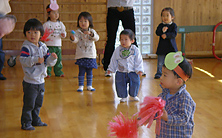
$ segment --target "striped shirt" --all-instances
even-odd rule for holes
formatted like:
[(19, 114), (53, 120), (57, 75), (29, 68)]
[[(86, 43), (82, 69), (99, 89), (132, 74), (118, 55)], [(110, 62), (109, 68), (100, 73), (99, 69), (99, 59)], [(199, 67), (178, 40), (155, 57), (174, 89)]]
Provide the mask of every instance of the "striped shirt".
[(168, 98), (167, 97), (168, 92), (169, 94), (169, 89), (163, 89), (162, 93), (158, 96), (160, 97), (164, 100), (166, 101), (165, 109), (168, 114), (168, 121), (161, 120), (161, 128), (159, 137), (158, 135), (155, 137), (160, 138), (191, 138), (193, 133), (194, 123), (194, 115), (196, 104), (193, 100), (192, 98), (185, 88), (186, 88), (186, 85), (184, 84), (177, 93), (172, 96)]

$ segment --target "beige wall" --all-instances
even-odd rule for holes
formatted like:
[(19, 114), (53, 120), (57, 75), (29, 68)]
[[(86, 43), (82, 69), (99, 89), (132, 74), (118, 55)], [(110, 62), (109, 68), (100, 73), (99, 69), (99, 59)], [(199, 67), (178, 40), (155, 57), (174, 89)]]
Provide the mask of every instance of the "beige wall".
[[(209, 25), (215, 25), (221, 21), (222, 15), (222, 1), (220, 0), (153, 0), (154, 4), (154, 9), (153, 13), (154, 17), (153, 30), (154, 30), (153, 39), (153, 53), (155, 53), (157, 46), (158, 42), (158, 38), (155, 33), (156, 28), (161, 21), (160, 12), (165, 7), (172, 7), (175, 11), (175, 23), (179, 26)], [(98, 48), (104, 48), (105, 43), (106, 39), (106, 0), (57, 0), (60, 7), (60, 19), (65, 25), (67, 29), (68, 34), (67, 38), (63, 39), (63, 49), (71, 49), (75, 46), (69, 40), (70, 31), (77, 29), (76, 25), (77, 19), (78, 14), (82, 11), (87, 11), (91, 13), (93, 17), (94, 24), (94, 28), (100, 36), (100, 40), (96, 44)], [(43, 24), (46, 20), (47, 16), (45, 9), (48, 4), (50, 0), (11, 0), (10, 2), (12, 9), (12, 13), (17, 17), (18, 21), (15, 30), (9, 35), (3, 38), (4, 49), (20, 49), (21, 45), (25, 38), (22, 32), (24, 24), (27, 20), (34, 17), (39, 19)], [(211, 55), (212, 32), (205, 32), (203, 33), (194, 33), (186, 34), (186, 54), (189, 55), (205, 55), (203, 56)], [(222, 54), (222, 34), (217, 32), (216, 37), (216, 53)], [(180, 51), (181, 45), (181, 34), (178, 34), (176, 38), (177, 44)]]
[[(93, 18), (94, 28), (98, 33), (100, 37), (100, 41), (96, 42), (97, 48), (103, 48), (105, 44), (106, 38), (106, 19), (105, 21), (106, 15), (106, 0), (57, 0), (58, 3), (60, 8), (59, 10), (60, 14), (60, 19), (65, 25), (67, 30), (66, 30), (68, 34), (66, 38), (64, 39), (63, 40), (63, 44), (62, 48), (65, 49), (73, 49), (75, 46), (75, 44), (71, 43), (69, 38), (70, 36), (70, 31), (72, 30), (76, 30), (77, 28), (77, 18), (80, 12), (85, 11), (90, 12)], [(15, 30), (9, 35), (3, 38), (3, 45), (4, 49), (11, 50), (19, 50), (25, 38), (23, 34), (23, 28), (26, 21), (31, 18), (35, 18), (39, 19), (42, 23), (46, 22), (47, 18), (46, 7), (50, 2), (50, 0), (11, 0), (10, 3), (12, 10), (11, 14), (14, 14), (17, 18), (18, 22), (16, 24)]]

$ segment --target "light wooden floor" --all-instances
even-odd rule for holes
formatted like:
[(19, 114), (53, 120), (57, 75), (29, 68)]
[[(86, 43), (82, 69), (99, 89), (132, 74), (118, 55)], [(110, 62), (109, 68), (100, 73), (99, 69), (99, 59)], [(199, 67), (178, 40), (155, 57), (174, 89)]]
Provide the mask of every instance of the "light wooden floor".
[[(78, 70), (76, 65), (74, 65), (74, 60), (63, 60), (64, 68), (63, 70), (66, 76), (64, 78), (52, 77), (46, 80), (46, 87), (43, 106), (40, 111), (40, 116), (42, 120), (48, 124), (48, 127), (39, 127), (34, 131), (27, 131), (21, 130), (20, 121), (22, 106), (23, 91), (22, 90), (22, 82), (23, 74), (19, 60), (14, 68), (6, 66), (3, 70), (3, 74), (7, 77), (7, 81), (0, 81), (0, 138), (107, 138), (109, 133), (107, 132), (108, 122), (121, 111), (124, 114), (128, 113), (130, 116), (139, 111), (139, 102), (134, 102), (120, 103), (114, 89), (113, 77), (108, 78), (104, 77), (104, 72), (101, 66), (93, 72), (94, 77), (93, 81), (93, 85), (96, 89), (94, 93), (84, 90), (83, 94), (75, 91), (78, 87), (78, 82), (77, 78)], [(195, 125), (193, 138), (222, 138), (222, 121), (221, 117), (222, 113), (222, 62), (212, 58), (210, 59), (194, 59), (193, 67), (199, 67), (215, 76), (212, 78), (206, 74), (196, 69), (194, 69), (193, 77), (187, 83), (187, 88), (197, 105), (195, 115)], [(147, 76), (145, 77), (141, 77), (141, 86), (138, 97), (142, 99), (146, 96), (156, 96), (161, 92), (161, 88), (159, 86), (159, 80), (154, 80), (153, 78), (156, 68), (156, 59), (149, 59), (144, 61), (144, 65)], [(155, 138), (154, 123), (151, 128), (141, 127), (139, 130), (139, 138)]]

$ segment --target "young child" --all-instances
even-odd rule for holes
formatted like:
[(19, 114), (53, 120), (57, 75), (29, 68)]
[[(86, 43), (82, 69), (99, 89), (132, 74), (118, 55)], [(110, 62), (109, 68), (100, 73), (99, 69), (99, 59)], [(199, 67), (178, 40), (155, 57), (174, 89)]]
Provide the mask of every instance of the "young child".
[(48, 49), (46, 45), (40, 41), (39, 41), (41, 36), (43, 36), (44, 32), (43, 26), (42, 26), (41, 22), (34, 18), (33, 19), (29, 19), (25, 24), (23, 33), (27, 39), (24, 42), (21, 49), (20, 60), (23, 70), (24, 74), (23, 83), (23, 90), (24, 94), (23, 101), (23, 107), (21, 119), (21, 123), (22, 127), (21, 128), (25, 130), (34, 130), (36, 129), (32, 126), (47, 126), (47, 124), (42, 122), (39, 116), (40, 108), (42, 107), (44, 92), (45, 91), (44, 86), (44, 79), (47, 75), (46, 70), (47, 70), (47, 66), (54, 66), (57, 60), (57, 55), (54, 53), (50, 54)]
[(77, 60), (75, 64), (79, 65), (79, 73), (78, 75), (79, 87), (77, 90), (78, 92), (82, 92), (84, 87), (84, 80), (85, 74), (86, 72), (87, 84), (87, 90), (91, 91), (95, 91), (95, 88), (92, 87), (92, 77), (93, 79), (92, 69), (95, 68), (97, 69), (96, 56), (97, 55), (96, 52), (95, 41), (97, 41), (99, 40), (99, 36), (95, 30), (93, 28), (93, 20), (91, 14), (87, 12), (81, 12), (78, 17), (77, 26), (80, 29), (76, 30), (75, 35), (71, 35), (71, 37), (70, 38), (73, 43), (77, 43), (76, 52), (75, 57)]
[[(46, 9), (48, 14), (48, 18), (46, 23), (43, 24), (44, 30), (47, 31), (45, 30), (52, 32), (47, 39), (49, 40), (44, 42), (46, 43), (46, 44), (49, 49), (49, 52), (52, 53), (52, 52), (56, 53), (58, 57), (57, 62), (54, 67), (54, 70), (55, 76), (62, 77), (64, 77), (64, 74), (62, 70), (63, 67), (62, 62), (62, 57), (61, 52), (62, 42), (61, 38), (65, 38), (66, 36), (66, 28), (63, 23), (59, 20), (59, 16), (58, 5), (57, 8), (52, 8), (54, 3), (52, 3), (48, 5)], [(52, 67), (48, 67), (47, 70), (47, 78), (51, 77), (51, 73)]]
[(192, 75), (192, 68), (190, 64), (187, 60), (182, 58), (182, 52), (176, 52), (178, 53), (172, 52), (168, 54), (167, 53), (165, 60), (165, 64), (162, 69), (162, 75), (160, 79), (160, 83), (161, 87), (163, 90), (159, 97), (166, 101), (165, 110), (164, 108), (163, 114), (161, 118), (161, 126), (160, 135), (156, 137), (158, 138), (173, 138), (171, 137), (180, 138), (191, 138), (192, 134), (193, 134), (194, 122), (194, 114), (196, 105), (189, 93), (187, 92), (185, 83)]
[(133, 45), (135, 36), (132, 30), (128, 29), (124, 29), (120, 34), (120, 41), (121, 45), (115, 49), (115, 50), (112, 56), (111, 61), (108, 67), (108, 73), (115, 72), (116, 72), (115, 79), (116, 90), (117, 92), (118, 97), (123, 98), (119, 101), (124, 102), (126, 102), (128, 94), (127, 89), (127, 83), (129, 83), (129, 94), (133, 100), (138, 101), (140, 100), (137, 96), (139, 90), (140, 82), (140, 77), (144, 71), (143, 66), (143, 60), (139, 50), (135, 45)]
[(174, 12), (175, 11), (171, 8), (164, 8), (161, 12), (162, 23), (159, 24), (156, 30), (156, 35), (159, 36), (159, 41), (156, 53), (158, 57), (157, 70), (156, 74), (155, 75), (154, 79), (158, 79), (161, 77), (162, 73), (162, 67), (164, 63), (165, 56), (170, 52), (178, 52), (176, 43), (175, 38), (177, 34), (177, 26), (173, 21), (175, 17)]

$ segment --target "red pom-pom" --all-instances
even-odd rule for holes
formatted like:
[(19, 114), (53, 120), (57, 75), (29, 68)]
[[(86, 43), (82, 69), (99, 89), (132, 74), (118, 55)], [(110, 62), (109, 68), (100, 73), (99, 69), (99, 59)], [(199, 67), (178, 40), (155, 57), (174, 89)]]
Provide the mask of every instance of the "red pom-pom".
[(108, 130), (109, 129), (111, 133), (110, 136), (116, 136), (118, 138), (137, 138), (138, 136), (137, 131), (138, 133), (137, 118), (133, 116), (131, 119), (130, 119), (126, 117), (124, 117), (124, 116), (120, 111), (120, 115), (118, 115), (113, 118), (116, 121), (114, 122), (109, 122), (109, 126)]
[[(159, 97), (145, 97), (143, 103), (140, 104), (141, 108), (139, 112), (138, 119), (139, 117), (138, 124), (139, 125), (147, 125), (148, 123), (148, 126), (146, 127), (150, 128), (152, 124), (154, 119), (158, 120), (157, 121), (156, 126), (156, 134), (159, 135), (160, 129), (161, 118), (159, 117), (161, 117), (163, 113), (163, 109), (165, 105), (165, 101), (163, 100)], [(155, 117), (156, 113), (158, 116)]]
[(41, 41), (46, 41), (44, 42), (49, 41), (51, 40), (47, 38), (49, 37), (48, 36), (54, 32), (53, 30), (49, 31), (51, 30), (46, 28), (44, 34), (41, 39)]

